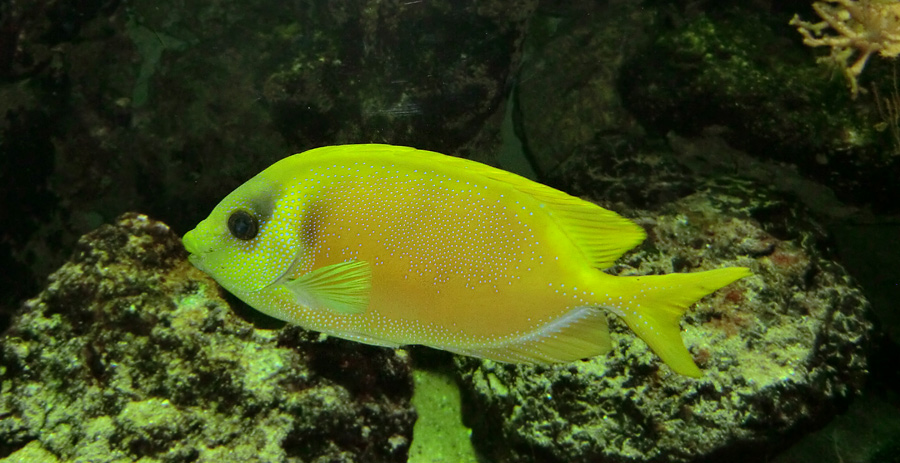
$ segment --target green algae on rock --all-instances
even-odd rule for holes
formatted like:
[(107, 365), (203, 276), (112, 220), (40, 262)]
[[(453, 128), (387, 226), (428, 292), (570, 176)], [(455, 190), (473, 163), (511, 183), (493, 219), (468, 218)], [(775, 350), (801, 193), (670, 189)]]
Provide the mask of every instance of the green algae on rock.
[(0, 458), (17, 451), (41, 449), (65, 461), (124, 462), (128, 461), (209, 462), (356, 461), (405, 462), (415, 416), (410, 401), (412, 386), (409, 363), (404, 353), (327, 339), (289, 327), (276, 331), (258, 329), (235, 314), (220, 297), (217, 285), (187, 263), (179, 238), (163, 224), (135, 214), (125, 214), (113, 225), (105, 225), (81, 239), (71, 260), (52, 275), (48, 288), (24, 307), (0, 343)]
[(865, 318), (869, 303), (841, 267), (825, 258), (816, 246), (814, 229), (776, 236), (763, 228), (753, 215), (765, 216), (777, 201), (762, 194), (709, 183), (705, 189), (650, 213), (636, 213), (648, 230), (648, 242), (623, 258), (612, 271), (618, 274), (647, 274), (732, 265), (750, 266), (754, 275), (698, 303), (684, 318), (683, 337), (705, 375), (697, 380), (665, 374), (644, 344), (635, 342), (616, 319), (611, 321), (615, 354), (553, 368), (504, 365), (458, 358), (457, 362), (471, 409), (480, 411), (468, 417), (478, 448), (498, 462), (565, 462), (569, 463), (655, 461), (759, 461), (763, 455), (790, 442), (802, 427), (830, 418), (842, 401), (859, 392), (866, 374), (866, 347), (873, 325)]
[(717, 127), (729, 145), (760, 158), (794, 165), (802, 176), (831, 188), (843, 202), (858, 206), (869, 205), (876, 212), (897, 213), (900, 183), (894, 181), (900, 172), (898, 119), (883, 107), (882, 98), (888, 100), (897, 98), (897, 74), (885, 60), (870, 63), (862, 87), (876, 89), (871, 97), (852, 100), (843, 79), (835, 78), (824, 68), (815, 64), (810, 52), (784, 23), (788, 18), (766, 12), (765, 8), (745, 3), (743, 7), (711, 5), (706, 13), (691, 16), (670, 26), (657, 28), (657, 39), (640, 52), (628, 57), (619, 79), (619, 91), (626, 107), (648, 131), (664, 134), (673, 131), (683, 136), (696, 136), (709, 127)]
[(59, 463), (59, 459), (56, 458), (56, 456), (44, 449), (42, 447), (39, 441), (32, 441), (24, 447), (5, 458), (0, 458), (0, 463)]

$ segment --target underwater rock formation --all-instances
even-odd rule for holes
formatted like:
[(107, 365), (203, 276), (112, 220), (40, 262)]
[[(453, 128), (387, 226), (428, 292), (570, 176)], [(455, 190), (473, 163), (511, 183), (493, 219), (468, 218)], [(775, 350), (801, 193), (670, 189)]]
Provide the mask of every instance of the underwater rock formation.
[(636, 120), (625, 108), (617, 91), (617, 79), (624, 59), (642, 49), (651, 39), (654, 28), (650, 25), (656, 10), (640, 2), (584, 2), (566, 1), (559, 8), (568, 10), (562, 14), (551, 11), (540, 11), (532, 17), (530, 29), (523, 47), (526, 56), (513, 92), (517, 132), (524, 142), (534, 168), (541, 177), (551, 173), (564, 161), (600, 136), (642, 132)]
[[(516, 366), (465, 358), (456, 359), (470, 411), (466, 416), (478, 448), (496, 462), (635, 462), (757, 461), (792, 442), (803, 428), (823, 422), (862, 387), (867, 371), (866, 351), (873, 324), (867, 319), (868, 301), (846, 272), (821, 251), (819, 229), (796, 208), (741, 181), (708, 181), (699, 190), (650, 211), (621, 211), (648, 229), (648, 241), (619, 260), (611, 273), (629, 275), (696, 271), (735, 265), (750, 267), (754, 274), (708, 297), (689, 310), (682, 323), (684, 340), (704, 373), (699, 380), (673, 374), (615, 318), (611, 316), (612, 354), (561, 366)], [(647, 170), (632, 170), (632, 177), (616, 170), (619, 159), (581, 156), (570, 160), (564, 170), (571, 189), (587, 184), (613, 197), (625, 197), (626, 193), (673, 172), (646, 175)], [(691, 181), (685, 178), (647, 188), (662, 197), (680, 194)], [(631, 156), (635, 168), (641, 159), (660, 161), (652, 156)], [(651, 202), (645, 197), (632, 197), (633, 202)]]
[(70, 261), (51, 276), (49, 286), (37, 297), (27, 302), (0, 343), (0, 457), (53, 454), (62, 461), (123, 462), (127, 461), (214, 462), (405, 462), (416, 415), (411, 405), (412, 383), (408, 359), (404, 353), (324, 337), (289, 326), (276, 330), (261, 329), (239, 317), (220, 296), (217, 284), (187, 262), (180, 240), (166, 225), (136, 214), (124, 214), (114, 225), (105, 225), (81, 238)]
[(8, 207), (0, 208), (0, 220), (17, 222), (18, 226), (0, 232), (0, 263), (15, 270), (1, 276), (0, 329), (6, 325), (4, 309), (35, 293), (39, 281), (61, 264), (77, 237), (128, 210), (137, 209), (166, 220), (175, 230), (186, 230), (222, 196), (273, 161), (311, 147), (351, 142), (382, 141), (458, 153), (492, 153), (484, 147), (498, 141), (480, 135), (485, 123), (501, 111), (509, 80), (521, 59), (519, 47), (536, 0), (461, 2), (446, 0), (386, 2), (376, 0), (271, 2), (264, 5), (249, 2), (188, 2), (157, 0), (67, 2), (60, 0), (5, 1), (0, 18), (0, 79), (0, 163), (0, 179), (8, 191)]
[[(722, 8), (719, 12), (687, 18), (674, 27), (660, 27), (655, 41), (643, 50), (628, 57), (622, 67), (618, 92), (624, 104), (648, 131), (663, 134), (673, 132), (686, 137), (698, 136), (713, 126), (728, 144), (761, 160), (793, 165), (801, 176), (829, 187), (842, 202), (879, 213), (897, 214), (900, 185), (895, 180), (900, 172), (900, 120), (894, 110), (898, 96), (896, 73), (886, 59), (871, 62), (860, 84), (871, 95), (854, 100), (843, 79), (833, 77), (827, 66), (817, 65), (813, 58), (783, 24), (787, 15), (773, 15), (763, 10)], [(880, 27), (892, 27), (887, 21)]]

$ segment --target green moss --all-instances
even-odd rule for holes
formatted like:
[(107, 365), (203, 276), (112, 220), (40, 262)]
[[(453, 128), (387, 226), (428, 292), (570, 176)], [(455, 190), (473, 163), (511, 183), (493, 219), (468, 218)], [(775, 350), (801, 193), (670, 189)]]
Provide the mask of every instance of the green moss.
[(414, 371), (415, 391), (412, 401), (419, 415), (414, 428), (414, 438), (409, 453), (409, 463), (474, 463), (478, 460), (469, 438), (470, 430), (461, 423), (460, 396), (456, 382), (448, 375), (437, 372), (422, 370)]
[(32, 441), (21, 449), (13, 453), (6, 458), (0, 459), (0, 463), (58, 463), (59, 461), (54, 455), (43, 448), (39, 441)]
[[(78, 260), (68, 263), (51, 277), (51, 287), (32, 301), (16, 322), (13, 334), (0, 338), (0, 387), (0, 452), (14, 452), (37, 438), (42, 449), (66, 461), (90, 461), (100, 463), (178, 461), (252, 462), (307, 461), (357, 461), (360, 453), (379, 461), (404, 461), (414, 416), (409, 400), (408, 365), (391, 351), (358, 353), (356, 368), (380, 373), (366, 376), (365, 388), (350, 377), (328, 378), (325, 371), (344, 357), (334, 346), (324, 346), (301, 357), (300, 349), (317, 347), (297, 333), (260, 329), (235, 316), (218, 294), (213, 283), (184, 261), (180, 241), (165, 225), (137, 215), (128, 215), (114, 226), (105, 226), (82, 239)], [(315, 360), (325, 351), (332, 352), (333, 361)], [(390, 366), (383, 359), (396, 360)]]
[(727, 127), (738, 131), (730, 142), (740, 149), (763, 152), (788, 161), (797, 161), (796, 156), (813, 156), (809, 153), (854, 150), (869, 152), (891, 144), (885, 134), (877, 131), (874, 126), (881, 119), (868, 108), (853, 104), (844, 80), (839, 73), (831, 73), (816, 62), (805, 47), (790, 47), (793, 32), (778, 20), (741, 10), (734, 10), (717, 16), (700, 15), (676, 29), (662, 33), (647, 53), (633, 60), (628, 66), (635, 79), (625, 79), (626, 93), (644, 119), (660, 130), (674, 129), (681, 133), (694, 133), (713, 125)]

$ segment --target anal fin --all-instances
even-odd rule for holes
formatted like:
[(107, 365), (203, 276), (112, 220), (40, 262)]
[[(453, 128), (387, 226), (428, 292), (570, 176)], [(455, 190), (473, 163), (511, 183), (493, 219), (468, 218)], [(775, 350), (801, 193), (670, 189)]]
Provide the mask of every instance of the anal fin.
[(559, 318), (533, 331), (512, 339), (467, 349), (439, 346), (440, 348), (461, 354), (510, 363), (539, 363), (543, 364), (566, 363), (607, 353), (611, 348), (607, 318), (603, 312), (596, 307), (584, 306), (576, 308)]

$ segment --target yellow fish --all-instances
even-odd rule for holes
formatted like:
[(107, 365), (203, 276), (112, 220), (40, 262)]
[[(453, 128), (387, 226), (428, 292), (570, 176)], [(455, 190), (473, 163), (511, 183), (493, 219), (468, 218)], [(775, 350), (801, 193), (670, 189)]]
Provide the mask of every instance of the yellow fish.
[(372, 144), (323, 147), (287, 157), (252, 178), (224, 198), (205, 219), (182, 238), (191, 262), (249, 305), (273, 317), (345, 339), (382, 346), (420, 344), (457, 353), (505, 362), (562, 363), (595, 356), (611, 350), (605, 311), (617, 315), (676, 372), (696, 377), (701, 374), (679, 335), (679, 318), (698, 299), (751, 273), (740, 266), (688, 274), (618, 277), (600, 271), (646, 238), (642, 228), (614, 212), (511, 173), (468, 160), (405, 147)]

